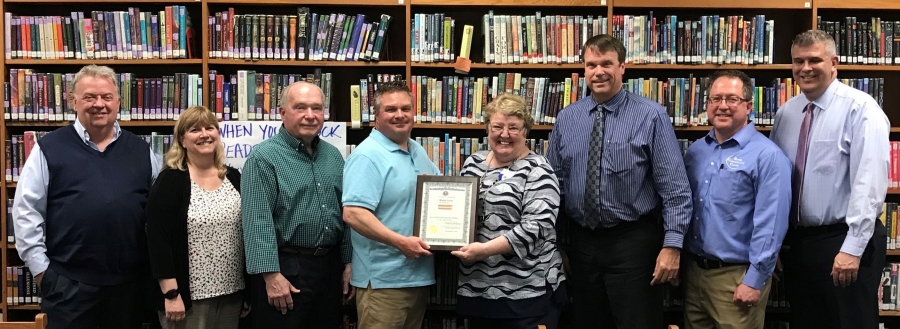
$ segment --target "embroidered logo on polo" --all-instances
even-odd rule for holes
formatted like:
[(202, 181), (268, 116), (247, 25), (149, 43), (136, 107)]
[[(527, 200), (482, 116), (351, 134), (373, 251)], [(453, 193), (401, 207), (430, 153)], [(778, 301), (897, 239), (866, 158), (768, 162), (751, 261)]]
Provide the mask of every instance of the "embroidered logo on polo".
[(735, 155), (731, 155), (725, 160), (725, 164), (728, 169), (737, 169), (743, 165), (744, 161), (736, 156)]

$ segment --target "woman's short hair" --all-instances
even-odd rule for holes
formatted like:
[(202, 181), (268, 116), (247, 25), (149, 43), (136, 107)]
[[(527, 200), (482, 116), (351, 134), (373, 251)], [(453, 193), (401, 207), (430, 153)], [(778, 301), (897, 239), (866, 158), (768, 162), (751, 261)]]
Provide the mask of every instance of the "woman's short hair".
[(498, 113), (507, 116), (513, 116), (523, 120), (524, 122), (524, 128), (523, 135), (526, 135), (532, 129), (534, 122), (532, 115), (527, 109), (524, 99), (518, 95), (510, 93), (502, 93), (487, 104), (484, 110), (484, 119), (487, 129), (490, 130), (490, 120), (493, 115)]
[[(175, 125), (173, 133), (174, 133), (172, 146), (165, 156), (165, 163), (166, 167), (184, 171), (187, 170), (187, 152), (182, 143), (185, 133), (193, 127), (207, 127), (211, 126), (215, 127), (218, 133), (219, 127), (217, 118), (210, 110), (203, 106), (195, 106), (187, 109), (181, 114)], [(222, 144), (219, 142), (214, 152), (214, 159), (216, 167), (219, 169), (219, 177), (223, 178), (226, 172), (225, 161), (225, 152)]]

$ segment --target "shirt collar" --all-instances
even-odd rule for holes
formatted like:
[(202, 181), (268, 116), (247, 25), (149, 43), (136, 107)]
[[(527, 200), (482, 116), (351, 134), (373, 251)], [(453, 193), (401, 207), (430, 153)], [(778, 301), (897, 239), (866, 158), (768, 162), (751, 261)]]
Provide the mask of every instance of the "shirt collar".
[(597, 102), (593, 97), (590, 97), (591, 101), (593, 105), (590, 111), (591, 113), (597, 109), (597, 105), (604, 105), (605, 109), (609, 112), (614, 113), (624, 103), (627, 96), (626, 92), (623, 87), (619, 92), (602, 104)]
[[(834, 98), (835, 93), (842, 83), (838, 79), (834, 79), (828, 87), (825, 92), (816, 99), (811, 102), (820, 109), (824, 110), (828, 108), (831, 102)], [(805, 111), (805, 105), (803, 111)]]
[[(742, 149), (748, 144), (750, 140), (753, 136), (756, 131), (754, 123), (750, 122), (733, 135), (732, 137), (720, 144), (725, 144), (732, 140), (734, 140), (740, 147)], [(711, 129), (705, 137), (705, 139), (708, 144), (713, 143), (717, 143), (717, 138), (716, 140), (714, 129)]]
[[(282, 123), (282, 125), (279, 129), (278, 135), (293, 149), (300, 151), (306, 149), (305, 143), (301, 140), (289, 134)], [(317, 134), (312, 141), (311, 149), (316, 149), (320, 139)]]
[[(73, 125), (78, 135), (82, 137), (84, 143), (88, 145), (92, 143), (89, 133), (80, 121), (76, 118)], [(113, 141), (117, 140), (121, 134), (121, 129), (117, 119), (114, 123), (114, 134), (112, 140)]]
[[(396, 143), (381, 133), (377, 129), (373, 128), (370, 136), (387, 150), (390, 152), (403, 151)], [(409, 146), (409, 142), (408, 143)]]

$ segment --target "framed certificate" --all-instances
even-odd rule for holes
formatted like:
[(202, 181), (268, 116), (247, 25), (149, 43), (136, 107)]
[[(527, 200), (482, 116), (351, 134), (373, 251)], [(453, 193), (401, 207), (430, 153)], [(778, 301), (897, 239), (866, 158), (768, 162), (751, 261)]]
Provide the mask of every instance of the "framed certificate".
[(415, 218), (413, 235), (419, 237), (429, 245), (432, 250), (456, 250), (475, 241), (475, 232), (477, 228), (476, 209), (479, 187), (479, 178), (466, 176), (433, 176), (419, 175), (417, 181)]

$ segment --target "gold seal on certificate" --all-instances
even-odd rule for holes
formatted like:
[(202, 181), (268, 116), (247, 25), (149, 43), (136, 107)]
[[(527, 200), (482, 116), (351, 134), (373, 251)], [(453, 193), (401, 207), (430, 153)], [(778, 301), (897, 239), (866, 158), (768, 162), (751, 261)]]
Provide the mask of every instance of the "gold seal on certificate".
[(428, 244), (432, 250), (456, 250), (475, 241), (475, 233), (477, 227), (476, 212), (479, 178), (464, 176), (429, 176), (419, 175), (417, 181), (415, 218), (413, 235), (418, 237)]

